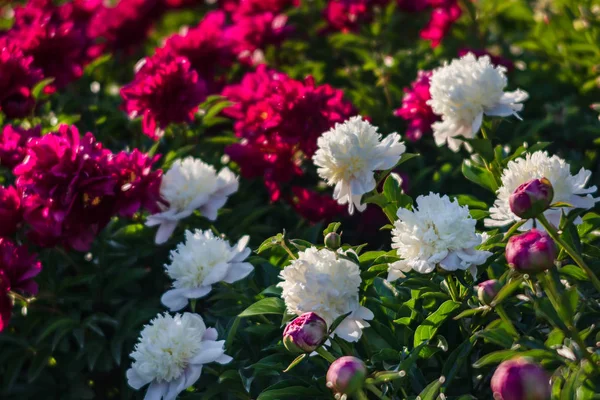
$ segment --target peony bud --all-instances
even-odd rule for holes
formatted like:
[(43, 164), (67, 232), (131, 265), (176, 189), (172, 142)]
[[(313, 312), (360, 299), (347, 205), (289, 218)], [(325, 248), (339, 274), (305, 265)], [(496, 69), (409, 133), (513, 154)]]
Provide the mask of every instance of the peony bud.
[(521, 185), (510, 195), (509, 200), (511, 211), (516, 215), (525, 219), (533, 218), (542, 213), (550, 206), (554, 196), (554, 191), (551, 182), (546, 178), (531, 180)]
[(367, 373), (367, 368), (363, 361), (355, 357), (349, 356), (344, 356), (333, 362), (329, 368), (326, 377), (326, 385), (337, 394), (347, 395), (351, 395), (361, 389), (365, 381)]
[(478, 285), (478, 297), (481, 303), (485, 305), (490, 305), (493, 300), (496, 296), (502, 287), (502, 285), (499, 281), (495, 280), (488, 280)]
[(332, 250), (337, 250), (341, 245), (341, 235), (335, 232), (329, 232), (325, 237), (324, 243), (326, 247)]
[(557, 255), (557, 248), (554, 242), (547, 233), (532, 228), (530, 231), (510, 238), (507, 244), (505, 253), (506, 259), (510, 267), (522, 273), (537, 273), (551, 268), (554, 264), (555, 259)]
[(323, 319), (313, 312), (309, 312), (303, 314), (295, 319), (290, 323), (286, 327), (283, 334), (283, 343), (287, 350), (293, 353), (308, 353), (316, 350), (321, 344), (327, 336), (327, 324)]
[(496, 370), (492, 378), (491, 383), (494, 399), (499, 400), (549, 400), (551, 396), (549, 375), (538, 364), (531, 362), (524, 358), (511, 359), (501, 363)]

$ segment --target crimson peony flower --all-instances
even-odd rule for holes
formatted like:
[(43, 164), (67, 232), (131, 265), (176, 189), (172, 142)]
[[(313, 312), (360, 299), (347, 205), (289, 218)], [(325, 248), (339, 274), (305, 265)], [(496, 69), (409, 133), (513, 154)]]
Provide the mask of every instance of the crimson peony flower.
[(8, 294), (9, 291), (16, 292), (27, 295), (35, 295), (38, 291), (38, 286), (32, 279), (40, 273), (42, 267), (35, 255), (31, 255), (24, 246), (19, 246), (5, 238), (0, 238), (0, 332), (7, 326), (11, 316), (12, 302)]
[(344, 214), (346, 207), (339, 205), (334, 199), (333, 201), (331, 194), (323, 195), (308, 189), (296, 186), (292, 186), (293, 197), (288, 200), (294, 209), (304, 218), (311, 222), (331, 221), (334, 218)]
[(0, 164), (11, 169), (21, 162), (25, 156), (27, 142), (32, 138), (40, 137), (41, 133), (41, 127), (37, 126), (31, 129), (26, 129), (10, 125), (6, 125), (0, 134)]
[(408, 140), (415, 141), (419, 140), (425, 133), (431, 133), (432, 130), (431, 125), (440, 119), (433, 111), (427, 102), (431, 97), (429, 92), (431, 71), (419, 71), (416, 80), (412, 83), (410, 88), (404, 88), (405, 95), (402, 102), (402, 106), (395, 111), (394, 115), (401, 117), (408, 122), (408, 128), (406, 131), (405, 136)]
[(110, 51), (123, 51), (127, 53), (131, 52), (145, 40), (152, 27), (155, 20), (161, 16), (165, 8), (161, 0), (119, 0), (117, 4), (113, 7), (104, 6), (93, 16), (89, 24), (88, 33), (91, 37), (100, 39), (101, 43), (101, 48)]
[(277, 14), (280, 13), (289, 7), (296, 7), (300, 5), (300, 0), (219, 0), (220, 7), (226, 11), (231, 13), (250, 14), (265, 12), (269, 12)]
[(33, 57), (24, 55), (18, 44), (10, 40), (5, 36), (0, 39), (0, 77), (0, 110), (9, 118), (21, 118), (27, 116), (33, 109), (35, 105), (35, 101), (31, 93), (31, 90), (35, 84), (43, 79), (43, 75), (41, 70), (33, 65)]
[(234, 120), (234, 130), (236, 135), (244, 140), (239, 144), (228, 146), (225, 152), (240, 165), (242, 175), (247, 178), (263, 176), (273, 201), (280, 199), (280, 183), (292, 181), (294, 176), (302, 175), (301, 165), (304, 158), (312, 156), (316, 150), (318, 137), (337, 123), (341, 122), (357, 112), (355, 108), (343, 98), (343, 92), (328, 85), (316, 86), (311, 76), (304, 81), (297, 81), (282, 73), (268, 69), (261, 64), (255, 72), (247, 73), (240, 83), (227, 86), (221, 94), (235, 104), (224, 110), (224, 114)]
[(464, 48), (458, 51), (459, 58), (469, 53), (473, 54), (477, 57), (485, 56), (486, 55), (490, 57), (492, 64), (499, 66), (504, 66), (509, 72), (514, 70), (514, 65), (513, 61), (507, 58), (500, 56), (493, 55), (485, 50), (479, 50), (468, 48)]
[(330, 0), (327, 4), (323, 12), (324, 17), (328, 24), (330, 30), (334, 31), (349, 32), (358, 30), (360, 25), (364, 23), (370, 22), (372, 17), (371, 10), (372, 1), (368, 0)]
[(427, 25), (420, 33), (421, 38), (431, 41), (431, 47), (437, 47), (449, 31), (453, 23), (461, 16), (462, 12), (457, 0), (429, 0), (429, 4), (433, 9), (431, 13), (430, 19)]
[(0, 236), (10, 236), (14, 234), (22, 220), (21, 200), (18, 191), (12, 186), (4, 187), (0, 186)]
[(51, 0), (31, 0), (25, 6), (15, 7), (15, 21), (13, 26), (7, 34), (7, 38), (12, 41), (27, 55), (33, 57), (33, 65), (41, 69), (45, 77), (54, 77), (54, 82), (45, 88), (45, 93), (50, 93), (65, 86), (72, 81), (79, 78), (83, 73), (83, 67), (89, 60), (87, 56), (87, 48), (90, 43), (83, 29), (73, 20), (68, 8), (60, 8), (53, 5)]
[(22, 194), (22, 203), (24, 219), (30, 228), (29, 237), (39, 245), (47, 247), (59, 245), (81, 251), (88, 250), (94, 238), (115, 214), (130, 216), (140, 207), (154, 209), (156, 205), (148, 206), (156, 197), (156, 186), (160, 185), (160, 173), (151, 173), (149, 169), (154, 161), (133, 151), (127, 158), (123, 153), (116, 156), (97, 142), (90, 132), (80, 138), (77, 128), (73, 126), (62, 125), (58, 131), (30, 141), (27, 147), (27, 158), (14, 169), (17, 187)]
[(229, 38), (225, 36), (226, 14), (221, 11), (214, 11), (208, 13), (200, 23), (196, 27), (183, 30), (181, 33), (174, 35), (167, 39), (164, 47), (165, 51), (175, 55), (185, 57), (189, 60), (191, 67), (195, 69), (201, 77), (208, 81), (213, 81), (220, 68), (226, 68), (231, 66), (235, 60), (235, 55), (232, 42)]
[(146, 58), (137, 71), (133, 81), (121, 88), (121, 95), (123, 102), (121, 108), (129, 114), (130, 118), (143, 117), (142, 123), (143, 131), (146, 135), (155, 140), (162, 136), (165, 128), (171, 123), (177, 123), (192, 122), (199, 105), (206, 97), (207, 90), (205, 83), (191, 67), (189, 60), (183, 57), (178, 57), (160, 49), (153, 57)]

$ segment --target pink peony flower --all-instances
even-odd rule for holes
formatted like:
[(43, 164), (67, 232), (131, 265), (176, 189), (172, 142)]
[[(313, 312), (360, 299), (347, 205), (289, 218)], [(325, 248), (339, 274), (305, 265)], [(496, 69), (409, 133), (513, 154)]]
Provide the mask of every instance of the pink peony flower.
[(0, 237), (11, 236), (17, 231), (18, 227), (22, 220), (21, 198), (16, 189), (12, 186), (4, 187), (0, 186)]
[(344, 356), (334, 361), (330, 366), (326, 375), (326, 385), (337, 395), (344, 395), (348, 396), (353, 394), (360, 390), (363, 386), (368, 372), (366, 366), (363, 361), (355, 357), (349, 356)]
[(371, 0), (330, 0), (327, 4), (323, 12), (324, 17), (328, 24), (329, 30), (334, 31), (348, 32), (357, 31), (361, 24), (370, 22), (372, 17), (371, 10)]
[(279, 199), (281, 195), (279, 184), (291, 181), (294, 176), (302, 175), (301, 165), (304, 158), (312, 156), (316, 150), (317, 139), (322, 133), (356, 113), (352, 104), (343, 99), (343, 92), (328, 85), (316, 86), (313, 79), (309, 77), (303, 81), (297, 81), (282, 73), (268, 69), (261, 65), (255, 72), (247, 73), (240, 83), (227, 86), (222, 92), (223, 96), (235, 104), (224, 110), (224, 114), (234, 120), (235, 135), (245, 140), (238, 144), (227, 147), (226, 151), (234, 161), (240, 165), (242, 175), (247, 178), (263, 176), (273, 201)]
[(31, 255), (24, 246), (18, 246), (6, 238), (0, 238), (0, 332), (7, 326), (11, 316), (12, 302), (8, 294), (11, 291), (27, 295), (34, 295), (38, 293), (38, 287), (33, 278), (39, 274), (42, 267), (35, 255)]
[(0, 37), (0, 77), (0, 110), (9, 118), (21, 118), (26, 116), (31, 113), (35, 105), (35, 101), (32, 96), (31, 91), (34, 85), (43, 79), (43, 75), (41, 70), (33, 65), (33, 57), (24, 55), (18, 44), (5, 37)]
[(405, 95), (402, 102), (402, 106), (395, 111), (394, 115), (401, 117), (408, 122), (408, 128), (404, 136), (409, 140), (417, 141), (425, 134), (432, 133), (431, 125), (440, 119), (433, 111), (427, 102), (431, 97), (429, 92), (431, 71), (419, 71), (416, 80), (412, 83), (410, 88), (404, 88)]
[(505, 252), (506, 260), (510, 267), (524, 274), (533, 274), (541, 272), (553, 267), (558, 251), (557, 247), (552, 238), (545, 232), (533, 228), (528, 232), (513, 236), (508, 241)]
[(524, 219), (534, 218), (548, 209), (552, 202), (554, 195), (553, 187), (550, 181), (545, 177), (540, 179), (533, 179), (521, 185), (510, 195), (509, 200), (510, 209), (515, 215)]
[(431, 41), (431, 47), (437, 47), (448, 33), (452, 25), (461, 16), (462, 11), (456, 0), (428, 0), (433, 9), (431, 13), (430, 19), (427, 25), (420, 33), (421, 38)]
[(296, 7), (300, 5), (300, 0), (219, 0), (220, 7), (226, 11), (231, 13), (248, 14), (252, 14), (265, 12), (269, 12), (277, 14), (280, 13), (289, 7)]
[(296, 318), (287, 325), (283, 333), (283, 343), (287, 350), (293, 353), (309, 353), (315, 351), (323, 342), (327, 337), (327, 322), (315, 313), (311, 312), (307, 312)]
[(32, 140), (28, 143), (26, 159), (13, 170), (17, 177), (16, 186), (22, 194), (22, 203), (24, 219), (31, 229), (28, 233), (31, 240), (44, 247), (59, 245), (81, 251), (87, 251), (95, 237), (114, 215), (131, 216), (140, 206), (154, 209), (156, 205), (148, 206), (156, 197), (155, 188), (160, 185), (160, 173), (152, 173), (148, 170), (154, 161), (134, 151), (127, 158), (124, 153), (116, 156), (97, 142), (91, 132), (80, 138), (77, 127), (62, 125), (57, 132)]
[(162, 136), (164, 129), (171, 123), (177, 123), (192, 122), (199, 105), (205, 100), (207, 91), (205, 83), (192, 68), (187, 58), (175, 56), (165, 51), (159, 50), (154, 56), (146, 59), (136, 73), (133, 81), (121, 88), (121, 96), (123, 100), (122, 108), (132, 119), (142, 115), (142, 127), (144, 134), (155, 140)]
[(101, 39), (101, 49), (111, 51), (123, 51), (129, 54), (146, 39), (156, 19), (160, 17), (165, 9), (163, 3), (159, 0), (119, 0), (117, 4), (113, 7), (103, 6), (91, 19), (88, 30), (88, 34), (94, 38)]
[(185, 57), (189, 60), (191, 67), (195, 69), (201, 77), (210, 82), (214, 80), (220, 68), (227, 68), (231, 66), (236, 58), (233, 47), (233, 42), (225, 35), (226, 15), (223, 11), (214, 11), (208, 13), (200, 23), (196, 27), (183, 30), (181, 33), (173, 35), (167, 39), (164, 47), (165, 51), (169, 52), (177, 56)]
[(331, 195), (323, 195), (308, 189), (296, 186), (292, 186), (292, 190), (293, 196), (288, 199), (289, 202), (299, 215), (311, 222), (331, 221), (332, 219), (345, 214), (346, 207), (339, 205), (336, 201), (332, 199)]
[(464, 48), (458, 51), (459, 58), (469, 53), (473, 54), (477, 57), (485, 56), (486, 55), (490, 57), (492, 64), (499, 66), (503, 66), (507, 68), (508, 72), (514, 70), (514, 65), (513, 61), (507, 58), (500, 56), (494, 55), (490, 53), (485, 50), (479, 50), (468, 48)]
[(25, 6), (15, 7), (15, 21), (13, 26), (7, 34), (7, 38), (17, 44), (24, 54), (33, 57), (33, 65), (41, 69), (45, 77), (51, 77), (55, 80), (45, 88), (45, 93), (50, 93), (65, 86), (72, 81), (78, 79), (83, 73), (83, 66), (88, 62), (87, 51), (89, 40), (84, 31), (72, 18), (71, 13), (67, 10), (53, 5), (51, 0), (31, 0)]
[(477, 288), (477, 292), (478, 298), (481, 303), (485, 305), (490, 305), (499, 292), (503, 286), (498, 280), (493, 279), (489, 280), (483, 282), (479, 284)]
[(491, 387), (494, 394), (494, 399), (501, 400), (547, 400), (551, 398), (550, 378), (543, 368), (539, 365), (524, 358), (518, 358), (516, 359), (508, 360), (501, 363), (496, 370), (491, 381)]
[(0, 164), (11, 169), (21, 162), (25, 156), (27, 143), (32, 138), (40, 137), (41, 133), (41, 127), (37, 126), (31, 129), (24, 129), (10, 125), (6, 125), (0, 134)]

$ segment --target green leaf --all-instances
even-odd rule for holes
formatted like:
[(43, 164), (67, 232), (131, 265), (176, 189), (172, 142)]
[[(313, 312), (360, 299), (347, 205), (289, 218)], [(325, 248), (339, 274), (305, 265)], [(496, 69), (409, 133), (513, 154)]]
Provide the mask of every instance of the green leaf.
[(28, 382), (31, 383), (35, 381), (47, 364), (51, 354), (50, 350), (47, 348), (42, 348), (37, 351), (29, 367), (27, 375)]
[(492, 306), (495, 306), (497, 304), (501, 304), (505, 299), (511, 295), (520, 287), (524, 277), (518, 277), (513, 279), (510, 283), (506, 284), (498, 293), (491, 303)]
[(283, 372), (285, 373), (289, 371), (300, 363), (307, 355), (308, 354), (304, 353), (295, 358), (290, 364)]
[(490, 162), (494, 160), (494, 152), (491, 139), (478, 138), (480, 139), (468, 139), (466, 140), (473, 148), (477, 154), (478, 154), (487, 161)]
[(285, 305), (282, 299), (274, 297), (271, 297), (262, 299), (248, 307), (243, 312), (239, 314), (239, 317), (246, 317), (265, 314), (283, 314), (285, 310)]
[(467, 360), (473, 348), (473, 346), (477, 340), (477, 336), (472, 336), (465, 341), (450, 354), (442, 370), (442, 375), (445, 379), (442, 386), (441, 390), (442, 394), (447, 389), (454, 378)]
[(339, 222), (333, 222), (332, 224), (331, 222), (323, 232), (323, 236), (326, 236), (328, 233), (337, 232), (340, 227), (341, 227), (341, 223)]
[(300, 386), (291, 386), (283, 388), (275, 389), (270, 390), (268, 389), (260, 394), (259, 395), (256, 400), (274, 400), (287, 399), (308, 398), (315, 399), (320, 393), (316, 389), (312, 388), (308, 388)]
[(338, 317), (334, 320), (329, 328), (329, 333), (332, 333), (343, 321), (346, 317), (352, 313), (353, 312), (348, 312)]
[(465, 177), (469, 180), (495, 193), (498, 187), (491, 172), (479, 166), (477, 166), (470, 160), (464, 160), (462, 166), (462, 172)]
[(440, 378), (433, 381), (425, 387), (425, 389), (420, 393), (418, 397), (422, 400), (436, 400), (444, 379)]
[[(417, 327), (414, 337), (414, 345), (415, 347), (433, 338), (442, 324), (460, 307), (460, 303), (455, 302), (451, 300), (448, 300), (441, 305), (435, 312), (428, 316), (422, 324)], [(427, 352), (422, 352), (423, 357)]]
[(420, 154), (416, 153), (404, 153), (399, 160), (394, 168), (412, 159), (420, 156)]
[(484, 311), (489, 309), (489, 307), (483, 306), (480, 307), (464, 310), (453, 318), (454, 320), (458, 320), (466, 317), (470, 317), (478, 314), (484, 312)]
[(33, 98), (37, 100), (38, 99), (39, 99), (42, 94), (43, 90), (54, 81), (54, 77), (52, 77), (44, 79), (36, 84), (33, 88), (31, 92)]
[(504, 350), (490, 353), (485, 355), (473, 364), (473, 368), (480, 368), (492, 364), (498, 364), (506, 360), (517, 356), (528, 357), (541, 361), (542, 360), (560, 360), (560, 357), (555, 352), (541, 349), (535, 349), (524, 351), (510, 350)]
[(477, 336), (482, 338), (489, 342), (493, 343), (497, 345), (508, 349), (513, 345), (513, 341), (510, 334), (506, 330), (502, 328), (488, 328), (484, 330), (477, 332)]
[(268, 249), (278, 246), (283, 242), (284, 238), (284, 237), (283, 233), (278, 233), (278, 234), (269, 238), (262, 242), (262, 244), (261, 244), (256, 252), (259, 254), (263, 252)]

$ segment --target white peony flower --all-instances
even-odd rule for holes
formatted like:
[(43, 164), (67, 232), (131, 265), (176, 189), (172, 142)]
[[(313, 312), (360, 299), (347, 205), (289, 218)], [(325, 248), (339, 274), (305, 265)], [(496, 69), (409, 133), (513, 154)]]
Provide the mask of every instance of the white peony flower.
[(392, 133), (382, 140), (382, 136), (377, 132), (378, 128), (365, 121), (359, 115), (351, 118), (342, 124), (337, 124), (329, 131), (324, 133), (318, 140), (318, 149), (313, 157), (314, 164), (318, 167), (318, 175), (327, 181), (328, 185), (335, 186), (333, 198), (340, 204), (348, 203), (349, 213), (353, 214), (355, 205), (360, 212), (365, 209), (366, 205), (361, 204), (362, 195), (376, 188), (376, 181), (374, 177), (374, 171), (392, 169), (405, 151), (405, 146), (397, 133)]
[(243, 236), (234, 248), (226, 240), (214, 236), (212, 232), (197, 230), (193, 232), (189, 231), (185, 232), (186, 241), (178, 245), (176, 250), (171, 252), (171, 263), (165, 266), (167, 274), (174, 280), (173, 289), (167, 291), (161, 298), (162, 303), (172, 311), (178, 311), (185, 307), (190, 299), (200, 298), (208, 294), (211, 290), (211, 285), (221, 281), (228, 283), (232, 283), (244, 278), (254, 269), (250, 263), (243, 262), (252, 251), (246, 247), (249, 240), (248, 236)]
[(159, 225), (156, 237), (156, 244), (162, 244), (171, 236), (177, 225), (178, 221), (189, 216), (197, 209), (209, 220), (216, 220), (217, 212), (226, 202), (228, 197), (238, 190), (238, 179), (226, 166), (217, 174), (214, 167), (192, 157), (188, 157), (182, 160), (177, 160), (163, 177), (161, 185), (161, 196), (168, 202), (168, 206), (163, 206), (163, 211), (148, 217), (145, 225), (150, 226)]
[(475, 57), (471, 52), (464, 56), (434, 70), (431, 79), (430, 91), (431, 97), (428, 103), (436, 114), (442, 116), (442, 121), (434, 123), (432, 127), (436, 143), (439, 147), (446, 143), (455, 153), (460, 147), (462, 141), (456, 137), (474, 138), (482, 123), (483, 114), (491, 116), (518, 116), (517, 112), (523, 109), (522, 102), (528, 98), (528, 94), (520, 89), (513, 92), (503, 92), (507, 85), (506, 68), (502, 66), (494, 66), (491, 62), (489, 56)]
[(280, 273), (280, 278), (284, 281), (277, 285), (283, 289), (282, 294), (287, 310), (291, 314), (300, 315), (306, 312), (314, 312), (331, 325), (336, 318), (347, 313), (351, 312), (334, 331), (332, 335), (337, 335), (346, 341), (355, 342), (361, 338), (363, 328), (370, 326), (365, 320), (371, 320), (374, 316), (372, 312), (359, 304), (359, 286), (361, 282), (360, 271), (358, 265), (346, 259), (340, 257), (331, 250), (312, 247), (298, 254), (298, 259), (295, 260)]
[(230, 362), (232, 358), (224, 354), (224, 340), (217, 341), (217, 331), (213, 328), (206, 328), (203, 319), (197, 314), (190, 313), (176, 314), (174, 317), (166, 313), (160, 314), (147, 325), (142, 330), (140, 339), (131, 355), (134, 361), (131, 367), (126, 373), (128, 383), (133, 389), (138, 389), (150, 383), (144, 399), (149, 400), (171, 400), (176, 398), (179, 393), (191, 386), (198, 380), (201, 374), (203, 364), (214, 362), (225, 364)]
[[(511, 212), (509, 198), (518, 186), (531, 180), (545, 177), (551, 182), (554, 192), (553, 203), (564, 202), (571, 204), (576, 208), (588, 209), (593, 208), (597, 200), (590, 195), (597, 190), (596, 186), (585, 188), (592, 172), (583, 168), (575, 175), (571, 174), (570, 165), (564, 160), (555, 155), (551, 157), (544, 151), (538, 151), (523, 158), (509, 162), (501, 177), (502, 185), (497, 192), (497, 199), (490, 209), (490, 217), (483, 222), (488, 227), (501, 227), (522, 220)], [(550, 223), (558, 227), (563, 209), (567, 213), (574, 208), (568, 207), (547, 209), (544, 214)], [(528, 230), (533, 227), (533, 220), (529, 220), (519, 229)], [(575, 223), (581, 223), (581, 218), (576, 218)], [(538, 224), (537, 228), (543, 230), (542, 226)]]
[(474, 276), (477, 270), (475, 266), (483, 264), (492, 253), (474, 249), (483, 242), (482, 236), (475, 231), (476, 220), (472, 219), (466, 206), (461, 207), (456, 200), (452, 202), (446, 195), (442, 197), (438, 194), (431, 193), (426, 196), (419, 196), (416, 200), (417, 206), (414, 211), (400, 208), (397, 213), (398, 219), (392, 232), (392, 248), (396, 249), (398, 255), (402, 260), (390, 264), (388, 271), (388, 280), (393, 281), (404, 276), (404, 272), (414, 270), (423, 274), (432, 272), (438, 264), (442, 269), (449, 271), (464, 270), (469, 269)]

